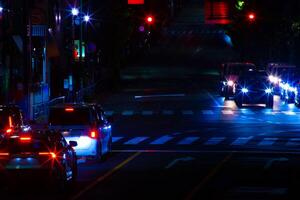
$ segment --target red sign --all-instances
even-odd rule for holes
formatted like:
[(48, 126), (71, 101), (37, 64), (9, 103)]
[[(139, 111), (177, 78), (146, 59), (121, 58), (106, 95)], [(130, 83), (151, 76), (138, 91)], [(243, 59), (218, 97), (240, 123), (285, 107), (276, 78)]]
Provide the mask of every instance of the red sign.
[(143, 5), (144, 4), (144, 0), (128, 0), (128, 4), (131, 5)]
[(220, 25), (230, 24), (231, 22), (229, 15), (230, 10), (229, 5), (229, 3), (224, 0), (216, 1), (205, 0), (205, 23), (208, 24), (222, 24)]

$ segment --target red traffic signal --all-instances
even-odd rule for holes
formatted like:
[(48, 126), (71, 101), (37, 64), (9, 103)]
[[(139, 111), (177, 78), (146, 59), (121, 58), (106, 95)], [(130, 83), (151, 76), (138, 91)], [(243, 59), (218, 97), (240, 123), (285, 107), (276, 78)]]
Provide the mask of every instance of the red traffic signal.
[(256, 16), (255, 13), (249, 13), (247, 17), (249, 21), (253, 22), (254, 21), (256, 20)]
[(146, 23), (150, 25), (154, 23), (154, 17), (152, 15), (148, 15), (146, 18)]

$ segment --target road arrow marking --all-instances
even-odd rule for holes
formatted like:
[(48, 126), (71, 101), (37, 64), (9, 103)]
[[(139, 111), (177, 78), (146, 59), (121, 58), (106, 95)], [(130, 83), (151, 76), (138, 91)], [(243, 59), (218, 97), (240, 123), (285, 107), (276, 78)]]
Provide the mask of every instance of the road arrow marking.
[(169, 169), (176, 165), (178, 162), (186, 162), (191, 161), (196, 159), (193, 157), (185, 157), (183, 158), (179, 158), (174, 160), (168, 164), (165, 168), (165, 169)]

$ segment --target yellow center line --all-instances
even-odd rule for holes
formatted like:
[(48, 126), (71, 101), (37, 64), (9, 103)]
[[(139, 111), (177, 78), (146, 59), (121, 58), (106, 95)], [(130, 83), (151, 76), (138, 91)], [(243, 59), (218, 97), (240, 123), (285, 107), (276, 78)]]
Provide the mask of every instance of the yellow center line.
[(83, 196), (84, 194), (93, 188), (98, 184), (106, 179), (112, 175), (123, 167), (138, 156), (143, 152), (138, 152), (134, 154), (112, 169), (105, 174), (99, 177), (93, 182), (82, 190), (77, 194), (70, 199), (75, 200), (76, 200)]
[(222, 161), (218, 163), (218, 165), (214, 167), (204, 179), (195, 187), (194, 188), (186, 197), (185, 200), (192, 200), (195, 196), (202, 188), (205, 185), (217, 174), (220, 170), (231, 158), (233, 154), (231, 153), (227, 155)]

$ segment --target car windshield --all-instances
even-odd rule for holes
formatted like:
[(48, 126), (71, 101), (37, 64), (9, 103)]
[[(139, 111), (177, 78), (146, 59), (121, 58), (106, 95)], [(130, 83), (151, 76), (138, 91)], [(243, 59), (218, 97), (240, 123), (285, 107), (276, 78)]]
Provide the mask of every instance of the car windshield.
[(70, 111), (66, 110), (68, 108), (52, 108), (50, 109), (49, 118), (49, 124), (54, 125), (64, 126), (65, 125), (90, 125), (90, 113), (88, 108), (75, 108)]

